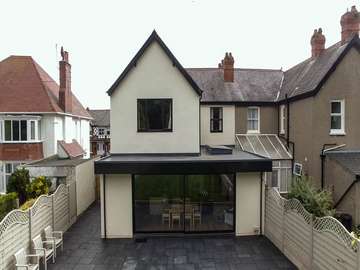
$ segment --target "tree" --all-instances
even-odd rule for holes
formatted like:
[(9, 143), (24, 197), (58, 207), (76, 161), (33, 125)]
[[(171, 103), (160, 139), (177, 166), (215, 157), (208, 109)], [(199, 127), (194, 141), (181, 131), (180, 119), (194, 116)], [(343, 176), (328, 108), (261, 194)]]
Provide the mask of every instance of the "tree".
[(14, 171), (14, 172), (10, 177), (8, 182), (7, 189), (7, 193), (16, 192), (18, 195), (20, 205), (21, 204), (23, 204), (27, 199), (27, 187), (30, 182), (30, 180), (29, 171), (24, 168), (19, 168)]

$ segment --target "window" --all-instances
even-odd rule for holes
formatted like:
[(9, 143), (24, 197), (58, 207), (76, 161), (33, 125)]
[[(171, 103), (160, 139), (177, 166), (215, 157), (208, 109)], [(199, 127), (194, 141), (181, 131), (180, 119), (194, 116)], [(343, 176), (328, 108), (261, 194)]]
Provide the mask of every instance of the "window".
[(286, 113), (285, 109), (285, 105), (281, 105), (280, 108), (280, 134), (285, 134), (285, 121), (286, 117), (285, 113)]
[(291, 185), (292, 174), (291, 161), (289, 160), (281, 160), (279, 161), (273, 161), (273, 163), (272, 172), (266, 173), (267, 185), (277, 188), (280, 192), (288, 192)]
[(250, 133), (258, 133), (260, 132), (259, 117), (260, 119), (259, 114), (260, 108), (258, 107), (248, 107), (247, 118), (247, 132)]
[(104, 128), (99, 128), (98, 130), (99, 134), (98, 132), (99, 136), (103, 136), (104, 134)]
[(36, 129), (40, 127), (40, 121), (36, 120), (22, 120), (10, 119), (8, 120), (0, 121), (0, 125), (1, 125), (0, 131), (3, 130), (3, 140), (6, 142), (21, 142), (32, 141), (37, 140), (37, 139), (40, 135), (40, 131)]
[(138, 132), (172, 132), (172, 99), (138, 99), (137, 104), (137, 120)]
[[(0, 177), (0, 193), (6, 193), (6, 187), (8, 183), (9, 179), (11, 175), (16, 169), (16, 168), (24, 163), (21, 162), (13, 162), (9, 163), (3, 163), (3, 168), (4, 169), (0, 168), (0, 172), (3, 172), (3, 176), (4, 177)], [(1, 176), (1, 173), (0, 175)]]
[(331, 125), (330, 134), (343, 134), (345, 133), (344, 120), (344, 100), (334, 100), (336, 101), (331, 101)]
[(210, 110), (210, 132), (223, 132), (223, 108), (221, 107), (211, 107)]

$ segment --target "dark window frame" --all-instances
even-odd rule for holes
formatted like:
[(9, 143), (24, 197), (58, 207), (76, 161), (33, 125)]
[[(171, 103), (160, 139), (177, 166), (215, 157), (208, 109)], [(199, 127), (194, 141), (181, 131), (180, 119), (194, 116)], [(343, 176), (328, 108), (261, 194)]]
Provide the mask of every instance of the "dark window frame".
[[(213, 133), (222, 133), (223, 131), (223, 107), (210, 107), (210, 132)], [(219, 118), (217, 119), (213, 118), (213, 110), (215, 109), (219, 109), (221, 113), (219, 113)], [(214, 129), (214, 121), (218, 121), (219, 125), (219, 129), (218, 130)]]
[[(139, 98), (141, 99), (137, 99), (137, 132), (140, 133), (144, 133), (163, 132), (173, 132), (173, 99), (171, 98)], [(170, 101), (170, 117), (171, 121), (170, 128), (160, 129), (144, 129), (140, 128), (140, 119), (139, 108), (140, 102), (144, 101), (148, 101), (146, 100), (159, 100)]]

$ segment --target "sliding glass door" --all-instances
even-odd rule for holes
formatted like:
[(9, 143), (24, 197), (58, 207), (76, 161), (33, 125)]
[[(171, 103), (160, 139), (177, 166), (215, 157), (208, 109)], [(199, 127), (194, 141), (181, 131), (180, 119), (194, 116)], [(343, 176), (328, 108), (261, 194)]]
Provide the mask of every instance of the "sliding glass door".
[(216, 232), (230, 232), (234, 230), (234, 175), (134, 175), (133, 180), (133, 199), (134, 231), (138, 233), (143, 232)]

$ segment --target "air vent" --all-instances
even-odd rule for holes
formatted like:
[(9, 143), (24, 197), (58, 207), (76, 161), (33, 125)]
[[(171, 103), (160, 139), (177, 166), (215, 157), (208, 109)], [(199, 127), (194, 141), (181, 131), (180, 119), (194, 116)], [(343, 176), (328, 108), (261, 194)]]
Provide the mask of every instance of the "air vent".
[(207, 145), (206, 147), (208, 154), (213, 155), (231, 155), (233, 150), (231, 147), (223, 146), (219, 146)]

